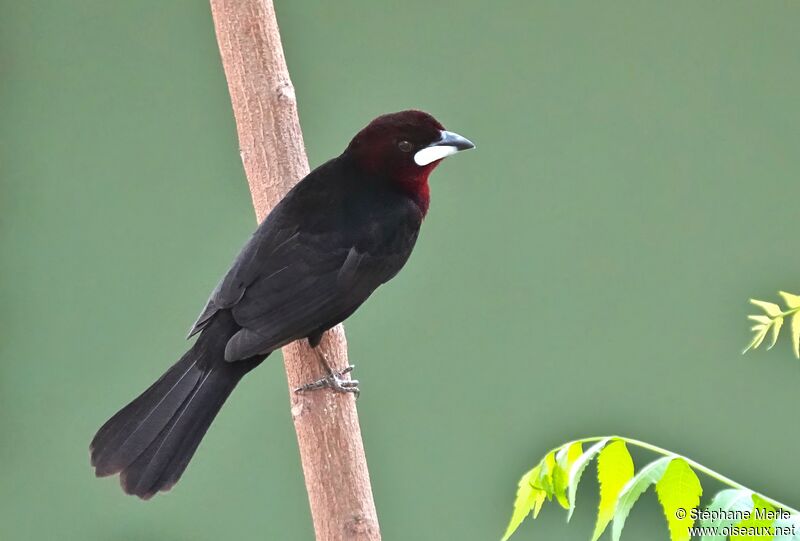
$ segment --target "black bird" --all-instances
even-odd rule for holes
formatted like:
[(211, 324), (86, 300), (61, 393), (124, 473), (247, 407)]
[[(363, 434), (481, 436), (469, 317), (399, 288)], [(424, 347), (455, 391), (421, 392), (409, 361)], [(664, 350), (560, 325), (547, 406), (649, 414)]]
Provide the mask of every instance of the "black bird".
[[(191, 348), (153, 384), (103, 425), (90, 444), (91, 462), (98, 477), (119, 474), (124, 492), (146, 499), (173, 486), (179, 479), (214, 418), (240, 379), (264, 360), (273, 351), (295, 340), (306, 338), (312, 347), (317, 347), (324, 332), (347, 318), (381, 285), (396, 275), (410, 256), (429, 205), (428, 176), (444, 157), (475, 146), (468, 140), (447, 130), (428, 113), (411, 110), (379, 116), (357, 134), (343, 153), (309, 173), (282, 200), (257, 228), (209, 299), (188, 336), (200, 335)], [(299, 390), (329, 387), (340, 392), (358, 392), (357, 384), (328, 369), (330, 376)]]

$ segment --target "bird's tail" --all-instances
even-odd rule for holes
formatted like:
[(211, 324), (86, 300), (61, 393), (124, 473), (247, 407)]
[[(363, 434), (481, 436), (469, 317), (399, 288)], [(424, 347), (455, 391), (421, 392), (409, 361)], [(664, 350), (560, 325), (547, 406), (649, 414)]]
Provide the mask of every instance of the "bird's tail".
[(169, 490), (179, 479), (217, 413), (240, 379), (263, 360), (263, 356), (236, 362), (225, 362), (224, 357), (225, 343), (239, 329), (227, 311), (220, 311), (192, 347), (150, 387), (106, 422), (95, 436), (90, 445), (91, 463), (98, 477), (120, 473), (120, 481), (124, 491), (147, 500), (159, 491)]

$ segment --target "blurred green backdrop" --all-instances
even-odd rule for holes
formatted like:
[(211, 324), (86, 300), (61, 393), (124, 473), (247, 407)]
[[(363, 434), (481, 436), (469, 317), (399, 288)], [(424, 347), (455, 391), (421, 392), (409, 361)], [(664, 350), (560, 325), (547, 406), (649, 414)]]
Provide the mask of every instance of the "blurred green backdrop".
[[(478, 144), (478, 151), (448, 161), (432, 178), (432, 208), (408, 268), (347, 322), (349, 344), (365, 392), (358, 403), (384, 539), (497, 539), (506, 525), (517, 478), (549, 448), (575, 437), (611, 433), (630, 435), (681, 452), (779, 500), (798, 506), (797, 421), (799, 369), (785, 337), (771, 353), (738, 354), (748, 338), (747, 297), (774, 298), (777, 289), (800, 290), (795, 207), (799, 168), (800, 6), (793, 2), (560, 2), (326, 2), (319, 0), (276, 4), (312, 166), (340, 152), (354, 133), (379, 112), (421, 107)], [(246, 379), (223, 410), (177, 489), (146, 504), (123, 495), (114, 479), (95, 480), (88, 465), (87, 444), (102, 421), (153, 381), (187, 346), (182, 338), (217, 280), (255, 225), (208, 6), (205, 2), (2, 1), (0, 25), (0, 223), (2, 287), (0, 363), (0, 540), (113, 540), (311, 539), (312, 533), (280, 361), (274, 358)], [(579, 494), (577, 521), (565, 526), (563, 511), (547, 507), (538, 523), (523, 525), (516, 539), (589, 539), (595, 493), (588, 483)], [(626, 539), (665, 539), (668, 532), (651, 493), (629, 519)]]

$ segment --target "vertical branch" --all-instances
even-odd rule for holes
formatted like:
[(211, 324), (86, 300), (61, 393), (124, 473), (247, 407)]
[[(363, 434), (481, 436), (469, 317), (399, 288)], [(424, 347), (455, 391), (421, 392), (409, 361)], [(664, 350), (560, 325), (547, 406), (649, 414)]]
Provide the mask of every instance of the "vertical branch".
[[(236, 121), (241, 154), (258, 220), (263, 220), (270, 210), (296, 182), (309, 172), (297, 111), (297, 104), (285, 61), (272, 0), (211, 0), (211, 9)], [(284, 347), (283, 352), (290, 393), (291, 407), (317, 541), (346, 540), (378, 541), (380, 535), (353, 394), (336, 394), (326, 390), (298, 395), (291, 390), (324, 375), (318, 357), (303, 340)], [(340, 369), (347, 365), (347, 347), (343, 328), (340, 324), (326, 334), (320, 346), (334, 366)]]

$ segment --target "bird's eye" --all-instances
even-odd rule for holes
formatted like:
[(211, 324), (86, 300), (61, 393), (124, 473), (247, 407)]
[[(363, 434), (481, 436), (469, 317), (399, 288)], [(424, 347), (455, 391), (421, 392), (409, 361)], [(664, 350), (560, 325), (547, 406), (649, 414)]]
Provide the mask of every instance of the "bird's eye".
[(413, 148), (413, 146), (409, 141), (403, 140), (398, 143), (398, 148), (403, 152), (410, 152)]

